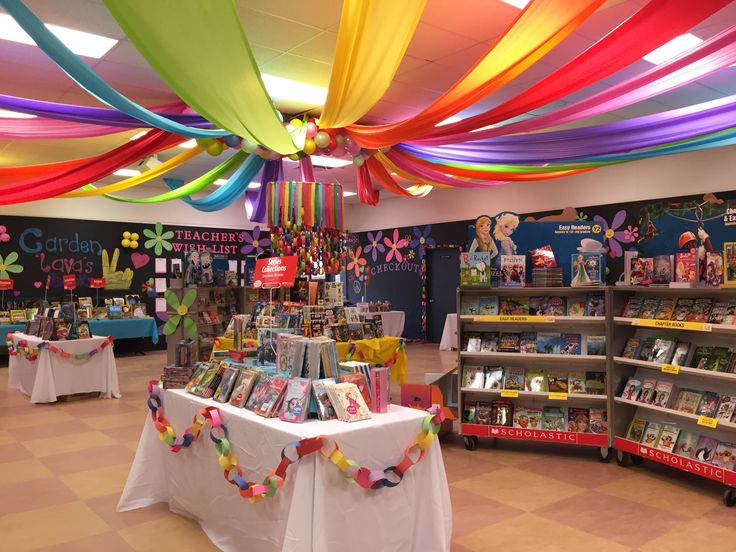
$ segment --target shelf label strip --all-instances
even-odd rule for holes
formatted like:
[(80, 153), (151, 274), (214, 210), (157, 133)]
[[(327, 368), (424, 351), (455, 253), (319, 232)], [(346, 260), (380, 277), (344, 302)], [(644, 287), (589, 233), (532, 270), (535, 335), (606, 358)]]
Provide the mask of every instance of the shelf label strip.
[(718, 419), (705, 416), (702, 415), (698, 417), (697, 424), (703, 426), (711, 428), (716, 428), (718, 424)]
[(518, 398), (519, 394), (518, 390), (504, 389), (502, 390), (501, 391), (500, 396), (506, 398)]
[(481, 315), (472, 317), (474, 322), (498, 322), (521, 323), (555, 323), (555, 318), (551, 316), (532, 316), (516, 315), (518, 316), (510, 315)]
[(661, 372), (669, 374), (675, 374), (675, 375), (679, 374), (680, 370), (680, 366), (671, 364), (662, 364), (661, 367)]
[(632, 320), (632, 325), (634, 326), (685, 330), (707, 332), (712, 332), (712, 324), (700, 322), (692, 322), (669, 320), (644, 319), (637, 318)]
[(551, 400), (557, 400), (566, 401), (568, 398), (568, 394), (564, 392), (549, 392), (548, 397)]

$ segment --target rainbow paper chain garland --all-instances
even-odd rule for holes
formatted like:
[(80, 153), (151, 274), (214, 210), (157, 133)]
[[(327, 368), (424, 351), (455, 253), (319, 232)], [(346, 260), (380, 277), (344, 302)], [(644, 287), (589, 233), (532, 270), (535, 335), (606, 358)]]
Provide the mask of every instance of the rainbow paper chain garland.
[[(177, 453), (183, 448), (187, 448), (198, 439), (204, 424), (210, 422), (210, 438), (215, 445), (219, 463), (224, 471), (224, 477), (229, 483), (238, 487), (240, 495), (253, 503), (268, 497), (273, 497), (284, 484), (289, 466), (299, 461), (305, 456), (318, 452), (341, 470), (347, 482), (356, 483), (363, 488), (376, 490), (385, 487), (395, 487), (401, 482), (405, 473), (414, 465), (421, 461), (434, 440), (445, 415), (435, 407), (428, 409), (429, 414), (423, 419), (422, 430), (413, 444), (406, 449), (401, 462), (381, 470), (371, 470), (346, 457), (341, 451), (338, 444), (324, 435), (288, 443), (281, 451), (281, 460), (277, 467), (266, 476), (262, 483), (246, 481), (233, 453), (227, 428), (223, 422), (218, 407), (206, 407), (198, 410), (194, 416), (192, 426), (186, 429), (182, 437), (178, 439), (173, 428), (165, 416), (158, 381), (153, 379), (148, 385), (149, 398), (147, 402), (159, 439), (166, 442), (170, 451)], [(215, 429), (222, 433), (220, 437), (215, 436)]]
[(6, 335), (6, 344), (9, 356), (23, 356), (26, 360), (31, 361), (37, 360), (39, 354), (42, 349), (46, 349), (50, 352), (59, 356), (65, 359), (70, 359), (84, 361), (99, 353), (107, 347), (112, 344), (114, 340), (113, 336), (108, 337), (97, 347), (89, 351), (82, 353), (71, 353), (62, 350), (49, 342), (45, 341), (39, 343), (37, 347), (31, 349), (27, 340), (19, 340), (16, 346), (12, 340), (12, 332)]

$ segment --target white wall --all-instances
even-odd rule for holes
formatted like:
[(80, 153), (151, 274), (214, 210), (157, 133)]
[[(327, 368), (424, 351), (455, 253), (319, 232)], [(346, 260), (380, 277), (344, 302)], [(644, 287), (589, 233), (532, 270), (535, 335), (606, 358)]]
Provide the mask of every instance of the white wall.
[(603, 168), (569, 177), (551, 180), (511, 184), (485, 189), (434, 189), (427, 198), (417, 199), (397, 197), (387, 192), (382, 194), (377, 208), (353, 202), (346, 204), (346, 227), (352, 231), (362, 231), (393, 227), (473, 219), (482, 214), (492, 215), (504, 210), (522, 213), (561, 209), (568, 206), (577, 207), (732, 190), (736, 190), (736, 146), (731, 147), (651, 159)]

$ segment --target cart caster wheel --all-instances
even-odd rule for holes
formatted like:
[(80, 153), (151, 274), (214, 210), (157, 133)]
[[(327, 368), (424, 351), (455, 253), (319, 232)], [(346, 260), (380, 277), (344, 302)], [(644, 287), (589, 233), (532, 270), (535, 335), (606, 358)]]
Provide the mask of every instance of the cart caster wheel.
[(470, 451), (476, 450), (476, 449), (478, 445), (478, 437), (476, 436), (465, 436), (463, 437), (465, 448)]
[(629, 453), (618, 450), (616, 452), (616, 460), (618, 465), (622, 467), (629, 467), (632, 463), (631, 455)]
[(630, 455), (632, 463), (635, 465), (640, 465), (642, 464), (644, 460), (642, 456), (631, 454), (633, 455)]
[(603, 463), (609, 463), (613, 455), (613, 449), (609, 447), (599, 447), (598, 451), (599, 453), (599, 461)]
[(724, 492), (723, 497), (723, 501), (726, 507), (732, 507), (736, 505), (736, 490), (732, 487), (727, 487)]

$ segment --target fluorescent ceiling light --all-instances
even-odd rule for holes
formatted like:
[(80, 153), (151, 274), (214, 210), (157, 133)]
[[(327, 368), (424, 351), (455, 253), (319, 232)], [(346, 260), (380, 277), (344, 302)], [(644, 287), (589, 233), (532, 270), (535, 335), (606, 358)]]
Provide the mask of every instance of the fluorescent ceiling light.
[(120, 169), (112, 173), (117, 176), (132, 177), (141, 175), (140, 171), (132, 169)]
[(141, 131), (137, 133), (129, 138), (130, 141), (133, 141), (141, 138), (146, 135), (148, 131)]
[(177, 145), (177, 147), (188, 149), (194, 148), (197, 144), (195, 139), (192, 139)]
[(463, 119), (457, 116), (451, 116), (446, 119), (442, 121), (441, 121), (435, 125), (437, 127), (442, 126), (453, 123), (458, 122), (462, 120)]
[(520, 9), (523, 9), (528, 4), (530, 0), (500, 0), (503, 2), (510, 5)]
[[(325, 156), (311, 155), (311, 160), (313, 165), (318, 167), (329, 168), (338, 168), (353, 164), (353, 160), (348, 160)], [(288, 158), (283, 158), (283, 161), (292, 163), (296, 163), (299, 161), (295, 161)]]
[(215, 186), (221, 186), (227, 183), (227, 179), (216, 179), (214, 183)]
[(657, 65), (661, 64), (683, 53), (688, 51), (704, 41), (691, 33), (687, 33), (680, 35), (643, 57), (644, 60)]
[[(53, 33), (57, 38), (75, 54), (97, 59), (103, 57), (119, 40), (58, 26), (46, 24), (47, 29)], [(29, 45), (36, 45), (35, 41), (22, 29), (10, 15), (0, 13), (0, 38), (11, 41)]]
[(28, 119), (32, 118), (36, 118), (36, 115), (29, 114), (1, 109), (0, 110), (0, 118)]
[(344, 191), (343, 193), (343, 197), (348, 197), (357, 195), (357, 192), (348, 191)]
[(273, 99), (297, 101), (301, 103), (309, 104), (317, 106), (323, 105), (327, 96), (327, 89), (319, 86), (311, 85), (288, 79), (263, 73), (261, 76), (267, 91)]
[(495, 128), (495, 126), (494, 124), (490, 124), (480, 128), (469, 131), (472, 132), (477, 132), (489, 129), (491, 128)]
[(258, 189), (261, 187), (261, 183), (259, 182), (251, 182), (248, 187), (248, 189)]

